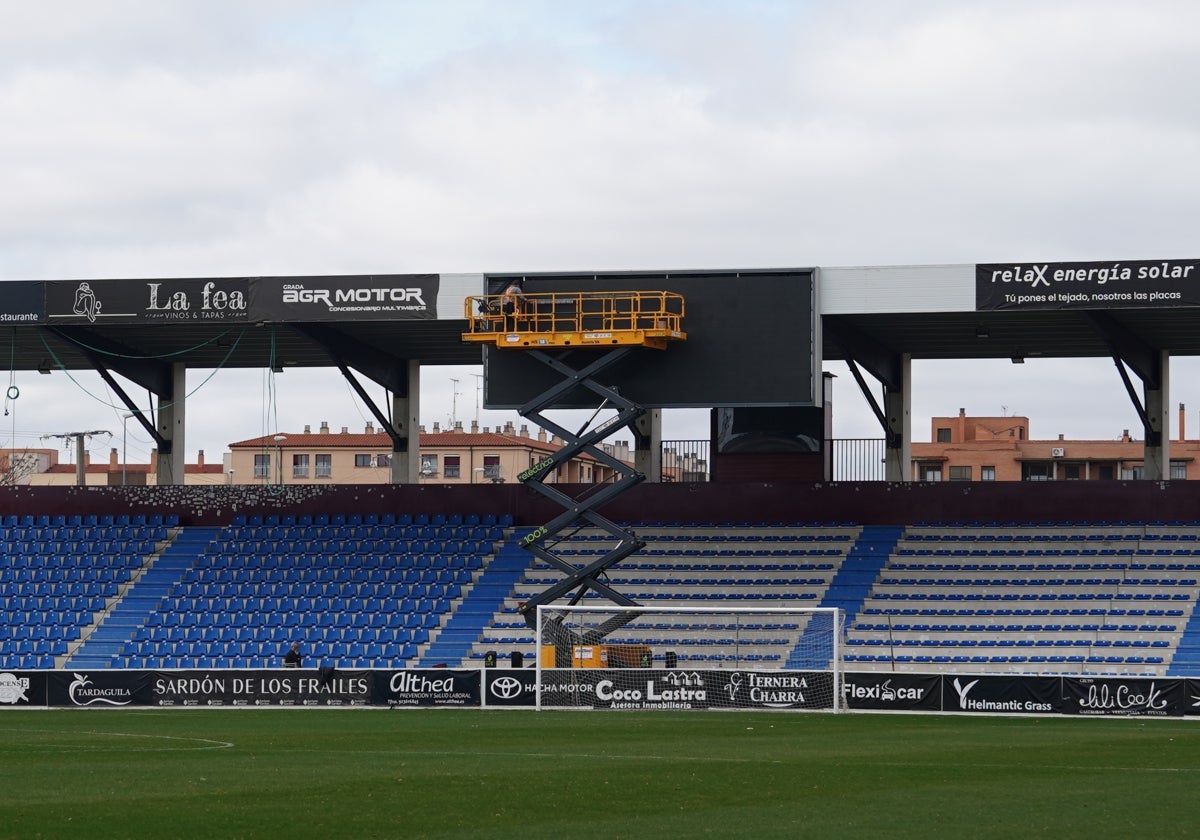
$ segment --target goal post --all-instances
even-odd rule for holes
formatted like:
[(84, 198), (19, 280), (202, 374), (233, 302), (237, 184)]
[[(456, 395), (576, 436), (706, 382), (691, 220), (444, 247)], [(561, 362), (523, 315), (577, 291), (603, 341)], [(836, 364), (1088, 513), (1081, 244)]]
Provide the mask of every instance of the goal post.
[(536, 708), (541, 709), (698, 709), (839, 711), (843, 705), (841, 651), (843, 611), (829, 607), (622, 606), (606, 605), (538, 605), (536, 610), (537, 670)]

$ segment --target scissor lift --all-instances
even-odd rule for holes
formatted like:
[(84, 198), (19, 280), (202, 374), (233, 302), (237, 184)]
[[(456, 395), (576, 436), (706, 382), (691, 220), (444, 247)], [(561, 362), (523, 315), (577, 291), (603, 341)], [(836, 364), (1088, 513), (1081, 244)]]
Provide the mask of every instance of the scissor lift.
[[(646, 410), (621, 394), (617, 385), (604, 385), (597, 377), (621, 360), (642, 349), (665, 350), (671, 342), (687, 340), (682, 328), (684, 300), (681, 294), (657, 291), (542, 293), (522, 295), (511, 312), (503, 311), (503, 295), (472, 296), (465, 303), (470, 328), (463, 340), (489, 343), (499, 349), (525, 352), (560, 375), (561, 381), (519, 408), (519, 413), (565, 440), (565, 446), (517, 476), (521, 482), (562, 506), (565, 511), (525, 536), (520, 545), (565, 575), (564, 579), (527, 601), (519, 608), (528, 626), (536, 627), (536, 606), (553, 603), (574, 590), (569, 604), (577, 604), (589, 589), (621, 606), (637, 606), (635, 602), (599, 579), (607, 569), (644, 547), (645, 541), (598, 513), (598, 508), (646, 478), (630, 465), (605, 452), (598, 444), (619, 429), (632, 425)], [(576, 499), (544, 481), (559, 466), (585, 452), (612, 469), (619, 479), (586, 488)], [(582, 567), (554, 554), (553, 547), (568, 529), (573, 533), (588, 523), (611, 534), (617, 543), (607, 554)], [(580, 387), (593, 391), (600, 403), (587, 424), (573, 433), (541, 414)], [(554, 637), (540, 642), (554, 645), (569, 665), (571, 645), (594, 644), (627, 622), (618, 616), (581, 638), (556, 627), (549, 631)], [(605, 408), (615, 408), (618, 415), (592, 427), (596, 417)]]

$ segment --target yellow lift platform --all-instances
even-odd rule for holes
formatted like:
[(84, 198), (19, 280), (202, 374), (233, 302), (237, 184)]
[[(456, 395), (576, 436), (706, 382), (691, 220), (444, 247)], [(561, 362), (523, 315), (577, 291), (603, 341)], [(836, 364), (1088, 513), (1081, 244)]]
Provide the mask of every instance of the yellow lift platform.
[(561, 292), (521, 294), (510, 306), (511, 312), (505, 312), (506, 295), (479, 295), (466, 298), (464, 307), (470, 330), (462, 335), (463, 341), (488, 343), (500, 348), (521, 349), (638, 346), (665, 350), (669, 342), (687, 340), (681, 328), (684, 311), (684, 297), (677, 293), (658, 291), (630, 291), (626, 292)]
[[(471, 296), (463, 304), (470, 330), (462, 335), (464, 341), (485, 342), (498, 348), (522, 350), (560, 376), (561, 381), (521, 406), (520, 414), (562, 438), (565, 444), (518, 476), (520, 482), (561, 506), (564, 512), (522, 536), (519, 545), (565, 576), (524, 603), (520, 610), (530, 628), (537, 628), (537, 607), (568, 596), (574, 605), (590, 591), (622, 606), (637, 606), (635, 601), (615, 590), (603, 577), (606, 570), (647, 544), (634, 533), (600, 515), (597, 508), (646, 478), (633, 465), (617, 458), (597, 444), (621, 428), (631, 428), (647, 410), (622, 394), (617, 386), (601, 382), (597, 377), (641, 348), (666, 349), (670, 343), (687, 340), (682, 328), (685, 301), (681, 294), (662, 291), (624, 291), (620, 292), (559, 292)], [(563, 627), (561, 619), (544, 629), (542, 656), (560, 667), (570, 667), (572, 652), (599, 651), (595, 661), (612, 665), (625, 652), (618, 646), (597, 646), (612, 632), (632, 620), (633, 613), (619, 613), (593, 630), (581, 634)], [(616, 416), (590, 429), (595, 416), (574, 433), (544, 414), (566, 393), (582, 386), (603, 400), (595, 413), (606, 407), (617, 410)], [(607, 553), (580, 566), (554, 553), (562, 531), (589, 525), (606, 531), (617, 541)], [(560, 465), (583, 453), (613, 469), (616, 480), (592, 486), (577, 497), (565, 492), (566, 485), (545, 482)], [(579, 349), (595, 350), (581, 367), (573, 367)], [(651, 662), (649, 650), (638, 653), (638, 662)]]

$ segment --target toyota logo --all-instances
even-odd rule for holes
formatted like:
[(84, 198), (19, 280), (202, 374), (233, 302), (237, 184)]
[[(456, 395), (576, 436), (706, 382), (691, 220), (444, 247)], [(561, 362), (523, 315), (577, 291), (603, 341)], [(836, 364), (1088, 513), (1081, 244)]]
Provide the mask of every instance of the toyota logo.
[(518, 697), (522, 692), (522, 685), (521, 681), (514, 677), (508, 676), (495, 678), (491, 682), (490, 688), (493, 695), (502, 699), (512, 699)]

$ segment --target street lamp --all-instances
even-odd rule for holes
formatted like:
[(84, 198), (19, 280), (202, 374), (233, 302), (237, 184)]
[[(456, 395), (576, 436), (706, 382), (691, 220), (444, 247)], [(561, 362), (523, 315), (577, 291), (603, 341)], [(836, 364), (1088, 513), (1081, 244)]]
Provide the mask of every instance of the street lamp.
[(281, 434), (277, 434), (272, 437), (276, 444), (277, 449), (278, 471), (278, 484), (281, 485), (284, 483), (284, 475), (282, 457), (282, 442), (287, 440), (286, 435)]
[(132, 413), (127, 413), (122, 415), (123, 423), (122, 469), (122, 486), (127, 485), (127, 421), (136, 415)]

